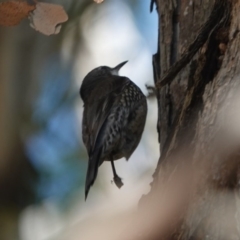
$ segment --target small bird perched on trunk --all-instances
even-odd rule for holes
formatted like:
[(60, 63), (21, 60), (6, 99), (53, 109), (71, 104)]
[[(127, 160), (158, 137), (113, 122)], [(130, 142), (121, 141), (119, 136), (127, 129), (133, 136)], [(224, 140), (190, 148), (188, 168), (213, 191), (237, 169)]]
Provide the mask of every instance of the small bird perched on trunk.
[(138, 86), (135, 85), (131, 80), (126, 77), (119, 76), (118, 72), (123, 65), (128, 61), (124, 61), (113, 68), (102, 66), (94, 69), (85, 76), (80, 89), (80, 95), (84, 103), (84, 108), (82, 124), (82, 137), (88, 153), (89, 159), (85, 185), (85, 198), (86, 200), (90, 187), (93, 185), (98, 173), (98, 167), (105, 161), (110, 161), (111, 163), (114, 178), (113, 179), (119, 189), (123, 184), (115, 169), (114, 161), (124, 157), (128, 160), (136, 148), (140, 141), (146, 120), (147, 110), (147, 103), (146, 98)]

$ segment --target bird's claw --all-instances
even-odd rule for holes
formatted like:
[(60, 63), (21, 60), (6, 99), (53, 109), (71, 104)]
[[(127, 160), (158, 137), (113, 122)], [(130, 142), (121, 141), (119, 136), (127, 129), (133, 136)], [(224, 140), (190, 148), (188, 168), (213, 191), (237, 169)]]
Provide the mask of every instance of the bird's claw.
[(124, 185), (120, 177), (118, 176), (114, 176), (113, 180), (116, 185), (119, 189)]

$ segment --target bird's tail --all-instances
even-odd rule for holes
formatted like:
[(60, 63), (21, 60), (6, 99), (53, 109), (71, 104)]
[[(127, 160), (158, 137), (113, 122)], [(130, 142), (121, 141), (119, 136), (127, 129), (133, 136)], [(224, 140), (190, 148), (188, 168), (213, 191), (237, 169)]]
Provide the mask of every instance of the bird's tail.
[(98, 171), (99, 163), (101, 152), (101, 150), (99, 150), (90, 155), (88, 163), (88, 167), (87, 172), (85, 184), (85, 200), (87, 199), (88, 193), (90, 189), (90, 188), (94, 183), (95, 180), (97, 176)]

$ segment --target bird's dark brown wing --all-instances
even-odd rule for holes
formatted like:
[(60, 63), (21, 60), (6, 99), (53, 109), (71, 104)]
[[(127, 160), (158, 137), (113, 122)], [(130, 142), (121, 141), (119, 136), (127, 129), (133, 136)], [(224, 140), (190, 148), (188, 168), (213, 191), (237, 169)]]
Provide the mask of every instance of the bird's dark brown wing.
[(107, 77), (99, 81), (99, 84), (95, 84), (95, 85), (91, 91), (90, 96), (88, 96), (87, 100), (84, 104), (84, 109), (82, 125), (82, 131), (83, 141), (87, 149), (89, 156), (94, 149), (95, 145), (99, 132), (103, 125), (110, 112), (112, 107), (117, 100), (118, 102), (118, 97), (124, 87), (129, 80), (123, 77), (114, 76), (114, 80)]

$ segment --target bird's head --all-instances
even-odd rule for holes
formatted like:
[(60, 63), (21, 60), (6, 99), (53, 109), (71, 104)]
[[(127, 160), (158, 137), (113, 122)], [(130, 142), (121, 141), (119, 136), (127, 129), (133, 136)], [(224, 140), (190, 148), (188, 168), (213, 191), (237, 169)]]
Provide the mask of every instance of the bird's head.
[(94, 69), (88, 73), (86, 77), (95, 78), (103, 76), (113, 75), (118, 76), (119, 74), (118, 75), (119, 70), (129, 61), (125, 61), (123, 62), (112, 68), (111, 68), (107, 66), (101, 66)]
[(113, 76), (118, 76), (118, 73), (122, 66), (126, 64), (129, 61), (125, 61), (112, 68), (105, 66), (101, 66), (96, 68), (89, 72), (83, 80), (80, 90), (80, 95), (84, 101), (86, 96), (87, 97), (93, 88), (93, 86), (97, 86), (97, 84), (101, 84), (101, 81), (98, 80), (106, 80), (106, 76), (108, 80), (109, 79), (114, 79), (110, 77)]

